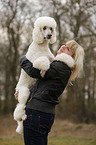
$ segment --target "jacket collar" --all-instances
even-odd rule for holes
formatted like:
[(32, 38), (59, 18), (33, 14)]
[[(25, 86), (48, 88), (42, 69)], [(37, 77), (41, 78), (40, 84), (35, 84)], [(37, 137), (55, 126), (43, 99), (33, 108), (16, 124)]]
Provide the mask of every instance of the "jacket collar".
[(74, 68), (75, 63), (73, 58), (69, 55), (65, 53), (60, 53), (62, 54), (57, 54), (55, 58), (55, 60), (63, 62), (69, 66), (70, 68)]

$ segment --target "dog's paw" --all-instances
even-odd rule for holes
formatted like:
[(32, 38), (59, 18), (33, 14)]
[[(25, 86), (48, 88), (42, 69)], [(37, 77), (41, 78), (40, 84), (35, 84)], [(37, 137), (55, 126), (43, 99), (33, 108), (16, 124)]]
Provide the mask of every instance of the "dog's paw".
[(48, 58), (46, 56), (42, 56), (38, 58), (33, 62), (33, 66), (38, 69), (43, 71), (47, 71), (48, 70), (50, 66), (50, 62)]
[(17, 121), (18, 125), (16, 131), (18, 133), (22, 135), (23, 133), (23, 121)]

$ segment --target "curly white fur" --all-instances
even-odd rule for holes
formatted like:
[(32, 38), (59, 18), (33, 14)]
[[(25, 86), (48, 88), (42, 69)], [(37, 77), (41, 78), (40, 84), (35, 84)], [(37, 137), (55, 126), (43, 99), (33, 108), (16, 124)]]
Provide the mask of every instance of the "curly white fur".
[(56, 55), (55, 60), (61, 61), (68, 65), (70, 68), (74, 68), (75, 63), (73, 58), (69, 55), (65, 53), (60, 53), (62, 54), (57, 54), (57, 57)]
[[(56, 34), (55, 30), (56, 26), (56, 23), (54, 19), (50, 17), (41, 17), (37, 19), (34, 25), (33, 36), (33, 41), (29, 47), (28, 51), (26, 55), (27, 58), (32, 62), (35, 67), (40, 69), (41, 70), (45, 71), (49, 68), (50, 64), (50, 60), (51, 62), (54, 58), (54, 56), (51, 52), (48, 47), (48, 43), (54, 43), (56, 40)], [(15, 130), (20, 134), (22, 134), (23, 128), (23, 121), (26, 117), (25, 110), (25, 106), (28, 99), (30, 93), (28, 88), (33, 85), (36, 81), (36, 79), (31, 78), (23, 71), (25, 70), (21, 70), (21, 74), (17, 85), (15, 90), (19, 92), (18, 97), (18, 103), (14, 112), (14, 119), (17, 121), (18, 125), (17, 129)], [(44, 39), (45, 35), (45, 31), (43, 29), (46, 25), (46, 29), (48, 28), (46, 35), (51, 34), (52, 35), (50, 39), (47, 39), (47, 36), (46, 37), (46, 39)], [(36, 59), (38, 59), (39, 57), (39, 64), (38, 61), (36, 63)], [(52, 28), (52, 32), (51, 30)], [(48, 31), (48, 34), (47, 33)]]

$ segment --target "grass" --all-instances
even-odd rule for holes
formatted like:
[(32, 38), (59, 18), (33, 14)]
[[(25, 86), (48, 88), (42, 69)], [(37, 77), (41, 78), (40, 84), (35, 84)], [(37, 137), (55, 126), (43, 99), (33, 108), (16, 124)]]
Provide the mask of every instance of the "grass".
[(62, 137), (50, 137), (49, 140), (49, 145), (96, 145), (96, 139), (88, 139), (80, 138), (66, 137), (68, 138)]
[[(96, 139), (91, 139), (77, 138), (69, 137), (65, 138), (65, 137), (50, 136), (49, 138), (49, 142), (48, 145), (96, 145)], [(19, 138), (13, 137), (4, 137), (0, 138), (0, 145), (24, 145), (23, 140), (20, 136)]]
[[(74, 123), (62, 120), (58, 120), (56, 119), (52, 128), (51, 132), (49, 136), (48, 145), (96, 145), (96, 125), (92, 124), (74, 124)], [(9, 116), (0, 116), (0, 145), (24, 145), (23, 138), (23, 137), (19, 135), (15, 132), (16, 124), (16, 123), (13, 119), (12, 115), (7, 115)]]
[(24, 144), (22, 138), (10, 137), (0, 137), (0, 145), (23, 145)]

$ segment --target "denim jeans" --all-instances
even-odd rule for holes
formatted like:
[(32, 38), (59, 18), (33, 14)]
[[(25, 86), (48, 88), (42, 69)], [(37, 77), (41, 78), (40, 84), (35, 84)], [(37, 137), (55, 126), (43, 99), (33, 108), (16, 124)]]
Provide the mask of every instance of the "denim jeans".
[(47, 140), (48, 134), (50, 131), (52, 125), (54, 121), (54, 116), (53, 114), (43, 113), (45, 112), (40, 112), (35, 110), (29, 109), (27, 108), (26, 110), (27, 118), (23, 123), (23, 129), (24, 139), (25, 145), (47, 145)]

